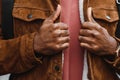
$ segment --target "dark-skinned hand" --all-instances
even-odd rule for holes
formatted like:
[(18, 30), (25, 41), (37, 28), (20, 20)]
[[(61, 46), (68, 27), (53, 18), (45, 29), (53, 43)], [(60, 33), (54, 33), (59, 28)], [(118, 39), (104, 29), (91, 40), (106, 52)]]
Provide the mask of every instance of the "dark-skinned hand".
[(58, 23), (54, 23), (57, 18), (59, 17), (61, 11), (61, 7), (62, 6), (58, 5), (57, 10), (49, 17), (44, 21), (42, 26), (40, 27), (39, 31), (36, 35), (34, 41), (34, 48), (35, 52), (45, 55), (52, 55), (56, 54), (61, 51), (65, 49), (69, 46), (69, 38), (70, 40), (69, 36), (68, 27), (66, 24), (60, 22)]
[(92, 7), (88, 8), (88, 13), (87, 11), (88, 20), (90, 21), (82, 23), (82, 29), (80, 30), (80, 34), (79, 38), (80, 42), (80, 45), (86, 49), (90, 52), (94, 53), (94, 54), (102, 56), (105, 55), (114, 55), (114, 53), (117, 47), (117, 42), (113, 37), (109, 35), (108, 31), (103, 27), (101, 26), (93, 19), (92, 14), (92, 8), (90, 8)]

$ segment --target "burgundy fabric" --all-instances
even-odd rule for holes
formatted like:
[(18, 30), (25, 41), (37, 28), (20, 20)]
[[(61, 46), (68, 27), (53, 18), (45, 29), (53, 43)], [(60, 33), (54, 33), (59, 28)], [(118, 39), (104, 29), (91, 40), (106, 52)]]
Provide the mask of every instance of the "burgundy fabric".
[(79, 44), (78, 35), (79, 35), (79, 31), (81, 27), (81, 25), (79, 15), (79, 4), (78, 0), (61, 0), (62, 11), (61, 14), (61, 22), (67, 23), (69, 27), (70, 37), (70, 45), (68, 49), (64, 51), (64, 57), (63, 72), (63, 80), (82, 80), (83, 66), (84, 58), (83, 60), (84, 56), (83, 51)]

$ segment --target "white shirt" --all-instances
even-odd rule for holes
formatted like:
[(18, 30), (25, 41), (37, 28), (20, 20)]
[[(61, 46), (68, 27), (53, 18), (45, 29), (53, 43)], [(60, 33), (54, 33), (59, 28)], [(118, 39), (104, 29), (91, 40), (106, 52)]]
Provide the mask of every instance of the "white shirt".
[[(88, 71), (87, 58), (87, 52), (85, 50), (84, 58), (84, 62), (83, 73), (82, 80), (88, 80), (87, 73), (88, 75)], [(84, 22), (84, 14), (83, 7), (84, 3), (83, 5), (84, 0), (79, 0), (79, 5), (80, 17), (81, 22)]]

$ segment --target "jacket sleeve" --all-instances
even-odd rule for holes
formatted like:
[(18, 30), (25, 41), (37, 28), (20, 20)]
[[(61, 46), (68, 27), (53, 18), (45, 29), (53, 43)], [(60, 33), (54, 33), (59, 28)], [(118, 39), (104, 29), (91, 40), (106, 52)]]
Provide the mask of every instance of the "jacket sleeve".
[(7, 40), (0, 40), (0, 75), (2, 75), (8, 73), (19, 73), (27, 71), (34, 67), (36, 64), (40, 64), (41, 62), (41, 60), (35, 57), (34, 51), (33, 48), (33, 40), (35, 33), (31, 33), (31, 34), (24, 35), (24, 36), (13, 39)]
[[(113, 56), (107, 57), (106, 56), (105, 61), (109, 64), (115, 69), (118, 74), (120, 74), (120, 57), (118, 57), (115, 55)], [(120, 39), (119, 39), (115, 37), (115, 38), (118, 42), (119, 43), (120, 43)]]

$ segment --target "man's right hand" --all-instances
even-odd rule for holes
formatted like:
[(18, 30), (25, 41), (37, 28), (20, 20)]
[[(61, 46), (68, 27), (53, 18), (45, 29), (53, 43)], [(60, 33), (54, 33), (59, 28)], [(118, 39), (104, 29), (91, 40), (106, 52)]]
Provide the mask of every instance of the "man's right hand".
[(49, 17), (44, 21), (42, 26), (40, 27), (39, 32), (35, 35), (34, 42), (34, 48), (35, 52), (45, 55), (53, 55), (65, 49), (69, 46), (69, 42), (70, 38), (69, 36), (68, 25), (65, 24), (60, 22), (58, 23), (54, 23), (54, 22), (59, 16), (61, 11), (61, 7), (62, 6), (58, 5), (57, 10)]

